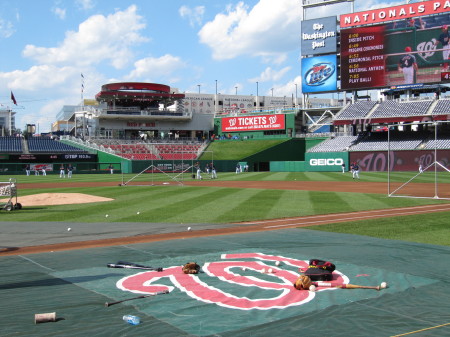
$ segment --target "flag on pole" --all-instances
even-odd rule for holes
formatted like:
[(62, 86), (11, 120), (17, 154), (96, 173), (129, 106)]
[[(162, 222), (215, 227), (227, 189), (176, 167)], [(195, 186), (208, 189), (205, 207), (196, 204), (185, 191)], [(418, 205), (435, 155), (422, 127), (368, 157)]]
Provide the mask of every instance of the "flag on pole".
[(11, 99), (14, 104), (17, 105), (17, 102), (14, 95), (12, 91), (11, 92)]

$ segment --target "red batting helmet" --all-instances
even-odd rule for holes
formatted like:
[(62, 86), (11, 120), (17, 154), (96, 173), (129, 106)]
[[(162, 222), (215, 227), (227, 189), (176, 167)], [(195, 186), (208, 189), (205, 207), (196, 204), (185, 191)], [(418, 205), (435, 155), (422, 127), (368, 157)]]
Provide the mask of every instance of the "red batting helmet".
[(412, 51), (411, 47), (407, 46), (405, 49), (406, 52), (411, 52)]

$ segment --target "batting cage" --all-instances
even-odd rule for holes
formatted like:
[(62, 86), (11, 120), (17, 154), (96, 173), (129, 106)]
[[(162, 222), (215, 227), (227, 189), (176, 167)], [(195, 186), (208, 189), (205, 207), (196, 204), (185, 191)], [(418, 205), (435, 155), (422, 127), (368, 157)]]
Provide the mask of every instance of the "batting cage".
[[(450, 325), (448, 314), (450, 270), (435, 263), (450, 253), (450, 247), (428, 245), (392, 240), (383, 240), (362, 236), (320, 232), (303, 229), (286, 229), (282, 230), (230, 235), (196, 237), (137, 244), (123, 244), (107, 247), (4, 256), (0, 260), (2, 272), (1, 293), (2, 336), (227, 336), (324, 336), (402, 336), (415, 333), (419, 336), (441, 336), (450, 334)], [(311, 259), (320, 259), (334, 265), (331, 279), (323, 282), (315, 281), (316, 289), (295, 289), (294, 284), (303, 270), (311, 268)], [(91, 224), (90, 229), (98, 232), (97, 239), (111, 235), (110, 224)], [(11, 230), (10, 247), (0, 252), (11, 254), (21, 243), (18, 235)], [(122, 320), (126, 314), (140, 317), (140, 325), (130, 325)], [(48, 323), (35, 323), (36, 314), (52, 314)], [(47, 242), (61, 242), (63, 235), (47, 235)], [(189, 261), (200, 268), (187, 273), (184, 267)], [(16, 226), (15, 232), (33, 230), (31, 225)], [(122, 232), (116, 227), (118, 236), (127, 233), (122, 223)], [(127, 268), (110, 268), (121, 265)]]
[[(449, 128), (450, 124), (446, 121), (436, 121), (434, 122), (428, 122), (408, 124), (404, 124), (400, 127), (409, 129), (414, 128), (417, 134), (414, 139), (408, 140), (402, 139), (401, 132), (395, 132), (399, 125), (390, 125), (388, 133), (388, 153), (387, 158), (388, 162), (387, 166), (388, 170), (388, 196), (395, 197), (426, 198), (441, 199), (450, 199), (450, 192), (447, 187), (450, 180), (450, 151), (448, 150), (449, 134)], [(433, 184), (427, 184), (424, 182), (432, 180)], [(399, 170), (406, 171), (398, 175)], [(399, 145), (404, 146), (404, 149), (399, 149)], [(414, 151), (409, 149), (414, 147)]]
[(213, 155), (213, 151), (203, 151), (211, 160), (206, 162), (197, 160), (197, 153), (184, 151), (176, 152), (172, 151), (170, 154), (172, 159), (144, 161), (135, 166), (133, 170), (139, 169), (137, 174), (132, 174), (122, 173), (121, 182), (121, 186), (148, 186), (166, 184), (174, 184), (183, 185), (184, 181), (196, 179), (212, 179), (217, 178), (215, 170)]

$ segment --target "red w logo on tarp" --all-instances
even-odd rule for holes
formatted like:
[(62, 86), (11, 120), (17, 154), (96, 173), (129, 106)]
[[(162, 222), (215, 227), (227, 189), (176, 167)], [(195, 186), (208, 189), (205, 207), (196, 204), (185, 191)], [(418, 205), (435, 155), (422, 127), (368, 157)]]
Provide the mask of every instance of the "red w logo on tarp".
[[(305, 304), (313, 299), (316, 293), (308, 291), (300, 291), (294, 288), (293, 284), (299, 276), (298, 272), (275, 266), (273, 262), (280, 261), (285, 267), (308, 268), (308, 261), (300, 260), (279, 256), (275, 256), (258, 253), (243, 253), (241, 254), (227, 254), (221, 256), (224, 261), (206, 263), (201, 267), (205, 274), (183, 274), (181, 265), (166, 268), (161, 272), (153, 271), (145, 272), (123, 278), (117, 282), (117, 287), (123, 290), (143, 294), (165, 291), (172, 291), (176, 287), (191, 297), (200, 301), (234, 309), (246, 310), (255, 309), (263, 310), (278, 309)], [(208, 284), (208, 276), (219, 280), (233, 286), (234, 290), (228, 292)], [(262, 295), (251, 298), (238, 295), (243, 292), (241, 287), (257, 287)], [(348, 278), (335, 270), (335, 278), (332, 282), (338, 284), (348, 283)], [(174, 286), (168, 286), (157, 282), (163, 278), (169, 278)], [(271, 279), (258, 277), (258, 275), (267, 273), (270, 267)], [(254, 259), (258, 261), (237, 261), (231, 259)], [(272, 295), (268, 296), (269, 291)]]

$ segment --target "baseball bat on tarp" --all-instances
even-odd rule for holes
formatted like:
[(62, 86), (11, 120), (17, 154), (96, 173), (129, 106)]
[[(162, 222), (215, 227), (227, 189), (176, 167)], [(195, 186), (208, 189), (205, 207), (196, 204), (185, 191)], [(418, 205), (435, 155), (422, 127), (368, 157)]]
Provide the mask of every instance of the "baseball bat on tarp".
[(165, 294), (169, 293), (168, 289), (164, 291), (162, 291), (151, 294), (143, 295), (131, 298), (125, 299), (120, 301), (112, 302), (107, 302), (105, 303), (105, 307), (108, 307), (117, 304), (127, 301), (143, 298)]
[(115, 268), (134, 269), (149, 270), (161, 272), (163, 271), (163, 267), (159, 267), (155, 268), (155, 267), (141, 265), (123, 261), (119, 261), (116, 263), (108, 263), (107, 266), (109, 268)]

